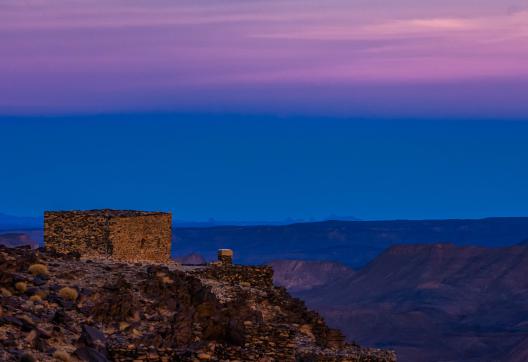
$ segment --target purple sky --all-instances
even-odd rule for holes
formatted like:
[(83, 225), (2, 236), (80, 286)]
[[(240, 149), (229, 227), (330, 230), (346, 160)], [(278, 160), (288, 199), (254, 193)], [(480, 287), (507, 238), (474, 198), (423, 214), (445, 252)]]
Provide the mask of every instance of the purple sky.
[(0, 114), (50, 114), (151, 111), (214, 112), (265, 112), (280, 114), (398, 117), (528, 118), (528, 0), (433, 0), (326, 0), (257, 1), (237, 0), (211, 1), (137, 0), (1, 0), (0, 8)]

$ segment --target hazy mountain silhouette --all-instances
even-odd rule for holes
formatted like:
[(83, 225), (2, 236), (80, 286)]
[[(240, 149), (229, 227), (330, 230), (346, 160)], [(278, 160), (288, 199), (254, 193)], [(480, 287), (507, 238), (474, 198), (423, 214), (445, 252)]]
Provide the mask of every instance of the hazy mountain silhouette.
[(339, 263), (316, 261), (288, 260), (276, 260), (268, 264), (273, 267), (274, 273), (274, 283), (280, 286), (284, 286), (289, 290), (293, 292), (312, 289), (316, 287), (321, 286), (338, 279), (351, 277), (355, 274), (354, 270)]
[(0, 245), (4, 245), (8, 247), (14, 247), (28, 245), (34, 248), (38, 247), (38, 243), (27, 233), (0, 233)]
[(200, 254), (194, 253), (193, 253), (183, 256), (175, 257), (174, 260), (182, 264), (187, 265), (197, 265), (206, 264), (207, 262)]
[(340, 262), (352, 267), (363, 266), (387, 248), (395, 244), (451, 242), (457, 245), (503, 246), (512, 245), (528, 238), (528, 218), (488, 218), (475, 220), (398, 220), (376, 221), (332, 221), (273, 226), (269, 225), (255, 226), (226, 226), (206, 228), (177, 228), (173, 229), (174, 249), (180, 254), (198, 252), (208, 259), (214, 259), (217, 248), (231, 248), (235, 250), (235, 259), (242, 264), (266, 263), (278, 259), (316, 260)]

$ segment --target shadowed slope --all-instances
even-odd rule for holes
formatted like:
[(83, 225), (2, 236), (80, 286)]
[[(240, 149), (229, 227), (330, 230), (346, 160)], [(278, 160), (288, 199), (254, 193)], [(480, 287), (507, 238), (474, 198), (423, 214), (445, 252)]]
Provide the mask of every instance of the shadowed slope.
[(395, 349), (403, 361), (439, 360), (464, 361), (518, 360), (528, 353), (525, 340), (528, 330), (528, 247), (518, 245), (506, 248), (457, 247), (451, 244), (405, 245), (392, 247), (356, 274), (330, 282), (322, 286), (294, 293), (306, 300), (309, 305), (322, 313), (331, 325), (343, 329), (348, 337), (364, 344)]
[(353, 276), (355, 272), (350, 268), (338, 263), (314, 261), (290, 260), (277, 260), (268, 264), (274, 269), (274, 284), (286, 287), (289, 291), (294, 292), (311, 289), (315, 287), (321, 286), (341, 278), (347, 278)]

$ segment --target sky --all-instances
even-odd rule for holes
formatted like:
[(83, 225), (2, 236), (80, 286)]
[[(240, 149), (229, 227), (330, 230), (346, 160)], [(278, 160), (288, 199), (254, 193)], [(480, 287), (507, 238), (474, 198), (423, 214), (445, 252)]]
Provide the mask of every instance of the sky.
[(2, 0), (0, 6), (0, 112), (5, 115), (34, 114), (153, 112), (203, 112), (358, 117), (377, 117), (525, 119), (528, 109), (528, 0), (326, 0), (247, 1), (243, 0)]
[(46, 209), (98, 208), (103, 207), (171, 210), (180, 220), (281, 220), (285, 218), (324, 218), (330, 215), (353, 216), (364, 219), (528, 216), (528, 146), (528, 0), (286, 0), (282, 1), (238, 0), (1, 0), (0, 5), (0, 211), (20, 215), (37, 215)]
[(286, 118), (240, 115), (131, 114), (122, 116), (72, 117), (0, 119), (0, 153), (3, 157), (0, 168), (0, 211), (18, 215), (39, 215), (44, 210), (114, 208), (173, 211), (174, 220), (203, 221), (211, 217), (217, 220), (280, 221), (290, 218), (310, 220), (326, 218), (331, 215), (352, 216), (367, 220), (382, 219), (476, 218), (491, 216), (528, 216), (528, 210), (528, 149), (526, 145), (528, 122), (512, 121), (444, 121), (368, 120), (351, 122), (332, 118)]

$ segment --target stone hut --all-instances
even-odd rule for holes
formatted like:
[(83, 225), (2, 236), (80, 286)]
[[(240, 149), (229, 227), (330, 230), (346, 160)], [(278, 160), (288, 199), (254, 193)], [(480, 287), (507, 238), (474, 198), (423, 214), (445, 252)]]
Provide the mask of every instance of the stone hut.
[(233, 264), (233, 251), (230, 249), (219, 249), (217, 253), (218, 259), (219, 262), (225, 265), (229, 265)]
[(171, 230), (172, 218), (170, 213), (126, 210), (106, 210), (68, 211), (44, 212), (44, 239), (46, 248), (54, 249), (60, 252), (78, 252), (83, 256), (110, 257), (121, 260), (131, 261), (146, 260), (160, 262), (165, 262), (170, 258), (171, 242)]

